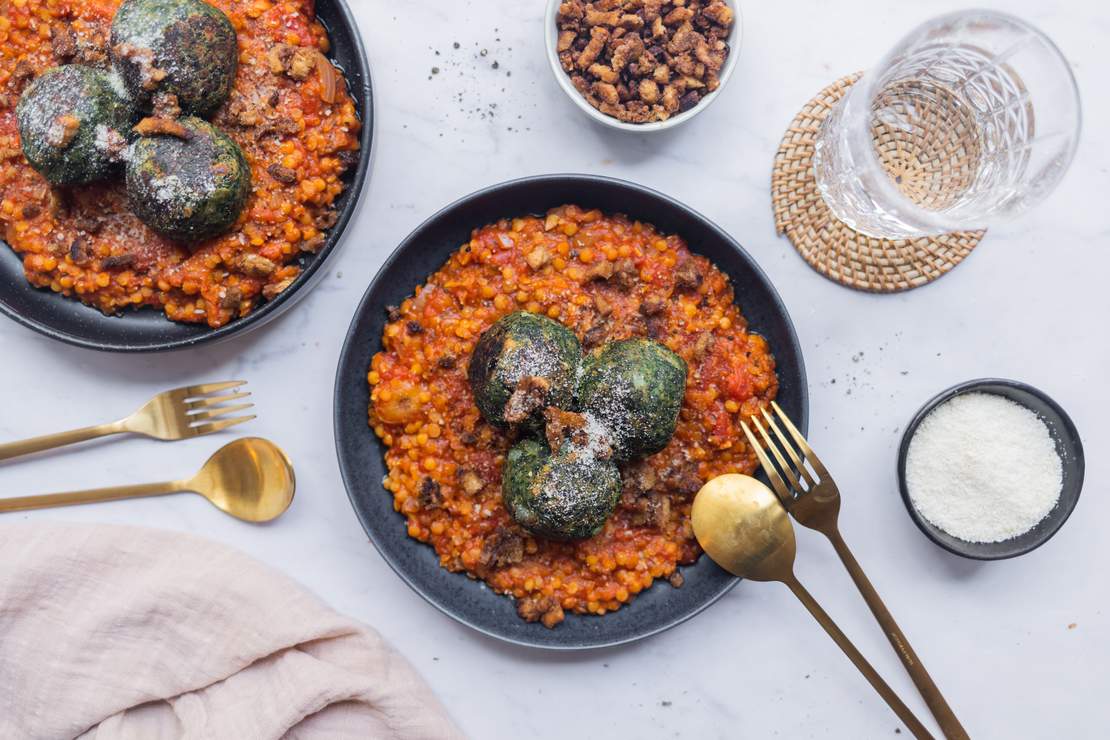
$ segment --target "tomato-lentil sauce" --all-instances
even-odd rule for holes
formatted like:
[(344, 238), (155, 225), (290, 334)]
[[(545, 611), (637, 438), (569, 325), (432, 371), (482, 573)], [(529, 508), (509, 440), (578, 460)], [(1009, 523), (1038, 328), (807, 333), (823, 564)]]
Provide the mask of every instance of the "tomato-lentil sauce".
[[(385, 488), (393, 494), (395, 509), (406, 516), (409, 536), (434, 546), (443, 567), (485, 580), (496, 591), (514, 596), (521, 616), (553, 627), (569, 612), (602, 614), (616, 609), (661, 577), (682, 584), (675, 566), (694, 562), (700, 554), (690, 523), (691, 499), (705, 480), (729, 472), (752, 473), (758, 462), (741, 433), (740, 420), (770, 405), (778, 390), (774, 359), (763, 337), (748, 332), (727, 277), (705, 258), (691, 253), (680, 236), (659, 234), (651, 225), (566, 205), (540, 217), (508, 219), (482, 228), (400, 306), (391, 308), (381, 351), (374, 356), (367, 378), (371, 387), (370, 425), (387, 447)], [(674, 437), (662, 452), (622, 468), (624, 489), (619, 506), (598, 535), (578, 542), (554, 542), (535, 537), (513, 524), (501, 501), (501, 467), (512, 440), (482, 419), (467, 381), (467, 364), (479, 335), (499, 318), (518, 309), (544, 313), (571, 328), (587, 347), (632, 336), (651, 336), (684, 358), (689, 367), (686, 394)]]
[(207, 0), (228, 15), (239, 36), (239, 69), (231, 98), (212, 119), (241, 146), (252, 168), (253, 194), (230, 232), (190, 248), (157, 235), (128, 210), (122, 174), (114, 180), (76, 188), (54, 188), (26, 162), (21, 150), (15, 108), (29, 72), (37, 75), (59, 63), (51, 42), (62, 26), (72, 29), (82, 53), (105, 65), (110, 24), (121, 0), (9, 0), (0, 5), (0, 216), (6, 241), (23, 259), (26, 277), (34, 285), (77, 298), (110, 314), (130, 306), (150, 306), (163, 310), (170, 319), (219, 327), (252, 311), (262, 300), (276, 297), (300, 273), (294, 259), (323, 245), (323, 232), (335, 223), (334, 201), (345, 188), (342, 173), (356, 162), (361, 122), (341, 76), (321, 66), (319, 72), (298, 80), (273, 70), (271, 51), (280, 44), (326, 52), (330, 46), (325, 28), (316, 20), (314, 0)]

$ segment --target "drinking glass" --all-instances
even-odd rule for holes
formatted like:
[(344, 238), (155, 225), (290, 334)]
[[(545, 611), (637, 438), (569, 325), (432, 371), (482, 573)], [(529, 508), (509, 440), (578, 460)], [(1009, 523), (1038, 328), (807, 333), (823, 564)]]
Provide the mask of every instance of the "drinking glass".
[(868, 236), (895, 239), (980, 229), (990, 222), (1019, 215), (1047, 196), (1058, 184), (1074, 156), (1079, 136), (1081, 116), (1077, 86), (1068, 64), (1058, 48), (1043, 33), (1018, 18), (997, 11), (973, 10), (942, 16), (923, 24), (898, 43), (877, 65), (854, 84), (827, 117), (816, 141), (814, 164), (818, 188), (834, 216)]

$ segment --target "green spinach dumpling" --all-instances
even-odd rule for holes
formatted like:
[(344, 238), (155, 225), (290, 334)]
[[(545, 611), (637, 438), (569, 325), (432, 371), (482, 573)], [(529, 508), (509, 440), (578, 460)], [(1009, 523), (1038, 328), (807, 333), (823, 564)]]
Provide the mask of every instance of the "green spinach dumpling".
[(528, 312), (517, 312), (503, 317), (482, 334), (470, 359), (468, 377), (478, 408), (486, 420), (498, 426), (520, 425), (534, 430), (540, 426), (544, 409), (551, 405), (565, 410), (572, 407), (581, 353), (579, 342), (569, 329), (548, 317)]
[(29, 163), (51, 183), (59, 185), (85, 184), (108, 177), (117, 166), (126, 148), (126, 138), (135, 112), (118, 79), (101, 70), (79, 65), (68, 65), (46, 71), (25, 89), (16, 108), (22, 148)]
[(502, 496), (507, 510), (517, 523), (536, 534), (550, 539), (563, 540), (586, 538), (599, 532), (614, 509), (621, 493), (621, 476), (615, 464), (599, 455), (589, 446), (581, 446), (571, 443), (564, 444), (553, 455), (546, 445), (534, 440), (524, 440), (509, 450), (504, 466)]
[(251, 182), (250, 168), (239, 146), (220, 130), (199, 118), (186, 118), (179, 121), (187, 138), (166, 134), (140, 137), (132, 146), (127, 166), (126, 181), (131, 209), (151, 228), (172, 239), (188, 243), (195, 243), (221, 234), (235, 223), (250, 192)]
[(663, 345), (648, 339), (635, 338), (606, 344), (585, 359), (578, 395), (581, 411), (591, 415), (609, 430), (615, 458), (623, 461), (656, 453), (666, 446), (674, 432), (685, 393), (687, 367), (682, 359)]
[(156, 93), (175, 94), (182, 110), (193, 115), (208, 116), (229, 98), (236, 76), (239, 53), (237, 35), (228, 17), (220, 10), (200, 0), (125, 0), (115, 15), (111, 30), (111, 47), (113, 60), (132, 95), (139, 100), (146, 100)]

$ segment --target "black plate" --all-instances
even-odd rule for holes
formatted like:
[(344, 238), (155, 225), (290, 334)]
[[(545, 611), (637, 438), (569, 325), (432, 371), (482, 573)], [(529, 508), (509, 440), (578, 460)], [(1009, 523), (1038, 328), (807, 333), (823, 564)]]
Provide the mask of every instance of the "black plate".
[(21, 258), (0, 240), (0, 311), (24, 325), (54, 339), (86, 348), (105, 351), (134, 352), (176, 350), (225, 339), (263, 325), (294, 305), (324, 276), (323, 266), (336, 249), (347, 226), (355, 212), (370, 167), (374, 122), (371, 80), (366, 54), (353, 16), (343, 0), (316, 0), (317, 16), (329, 31), (332, 47), (329, 56), (343, 71), (363, 124), (360, 161), (354, 173), (347, 176), (348, 187), (336, 202), (340, 217), (327, 236), (324, 246), (316, 254), (302, 254), (298, 261), (302, 271), (293, 284), (274, 299), (261, 304), (249, 315), (214, 330), (206, 326), (172, 322), (160, 311), (150, 308), (128, 311), (118, 316), (109, 316), (72, 298), (63, 297), (47, 289), (36, 289), (25, 280)]
[(432, 548), (408, 538), (404, 518), (393, 510), (392, 496), (381, 487), (385, 471), (382, 446), (367, 424), (369, 393), (366, 377), (372, 356), (380, 350), (387, 305), (399, 304), (469, 238), (474, 228), (520, 214), (542, 214), (550, 208), (569, 203), (623, 213), (684, 237), (694, 250), (709, 258), (730, 277), (751, 329), (767, 338), (777, 359), (780, 382), (779, 403), (805, 430), (808, 417), (806, 377), (800, 347), (788, 313), (767, 277), (740, 245), (706, 218), (665, 195), (623, 181), (588, 175), (554, 175), (528, 178), (490, 187), (455, 202), (422, 224), (392, 254), (369, 287), (353, 319), (340, 360), (335, 387), (335, 434), (340, 467), (351, 502), (366, 532), (383, 557), (406, 583), (441, 611), (486, 634), (517, 644), (547, 648), (576, 649), (615, 645), (657, 633), (690, 618), (724, 595), (738, 581), (705, 557), (682, 570), (686, 584), (676, 590), (663, 582), (641, 593), (631, 604), (603, 617), (571, 615), (553, 630), (521, 620), (511, 599), (494, 594), (482, 583), (442, 569)]
[[(898, 454), (897, 472), (902, 499), (913, 521), (930, 540), (951, 553), (975, 560), (1001, 560), (1025, 554), (1044, 544), (1061, 528), (1076, 506), (1082, 488), (1085, 464), (1082, 443), (1074, 423), (1059, 404), (1042, 391), (1024, 383), (1006, 379), (986, 378), (964, 382), (944, 391), (929, 401), (915, 416), (905, 430)], [(1063, 477), (1059, 501), (1043, 520), (1027, 532), (1011, 539), (993, 543), (972, 543), (956, 538), (926, 520), (915, 508), (909, 495), (906, 479), (906, 462), (910, 443), (919, 425), (934, 409), (955, 397), (969, 393), (988, 393), (1006, 398), (1034, 412), (1047, 425), (1061, 460)]]

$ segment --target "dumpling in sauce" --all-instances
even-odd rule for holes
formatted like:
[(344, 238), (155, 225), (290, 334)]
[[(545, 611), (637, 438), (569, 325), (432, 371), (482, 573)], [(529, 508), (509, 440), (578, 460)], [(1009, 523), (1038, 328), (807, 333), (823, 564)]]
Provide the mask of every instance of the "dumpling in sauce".
[(615, 459), (624, 461), (653, 454), (663, 449), (673, 436), (685, 393), (687, 366), (681, 358), (662, 344), (648, 339), (636, 338), (607, 343), (584, 359), (582, 376), (578, 391), (578, 400), (582, 412), (590, 414), (610, 431)]
[(545, 316), (527, 312), (515, 312), (500, 319), (482, 334), (470, 359), (468, 376), (477, 406), (486, 420), (499, 427), (519, 426), (535, 430), (542, 425), (543, 411), (550, 406), (565, 409), (572, 408), (581, 352), (579, 341), (568, 328)]
[(592, 447), (565, 443), (554, 454), (544, 443), (525, 439), (510, 450), (503, 468), (502, 498), (507, 510), (517, 523), (536, 534), (550, 539), (563, 540), (587, 538), (599, 532), (614, 509), (621, 493), (621, 476), (615, 464), (596, 453)]

